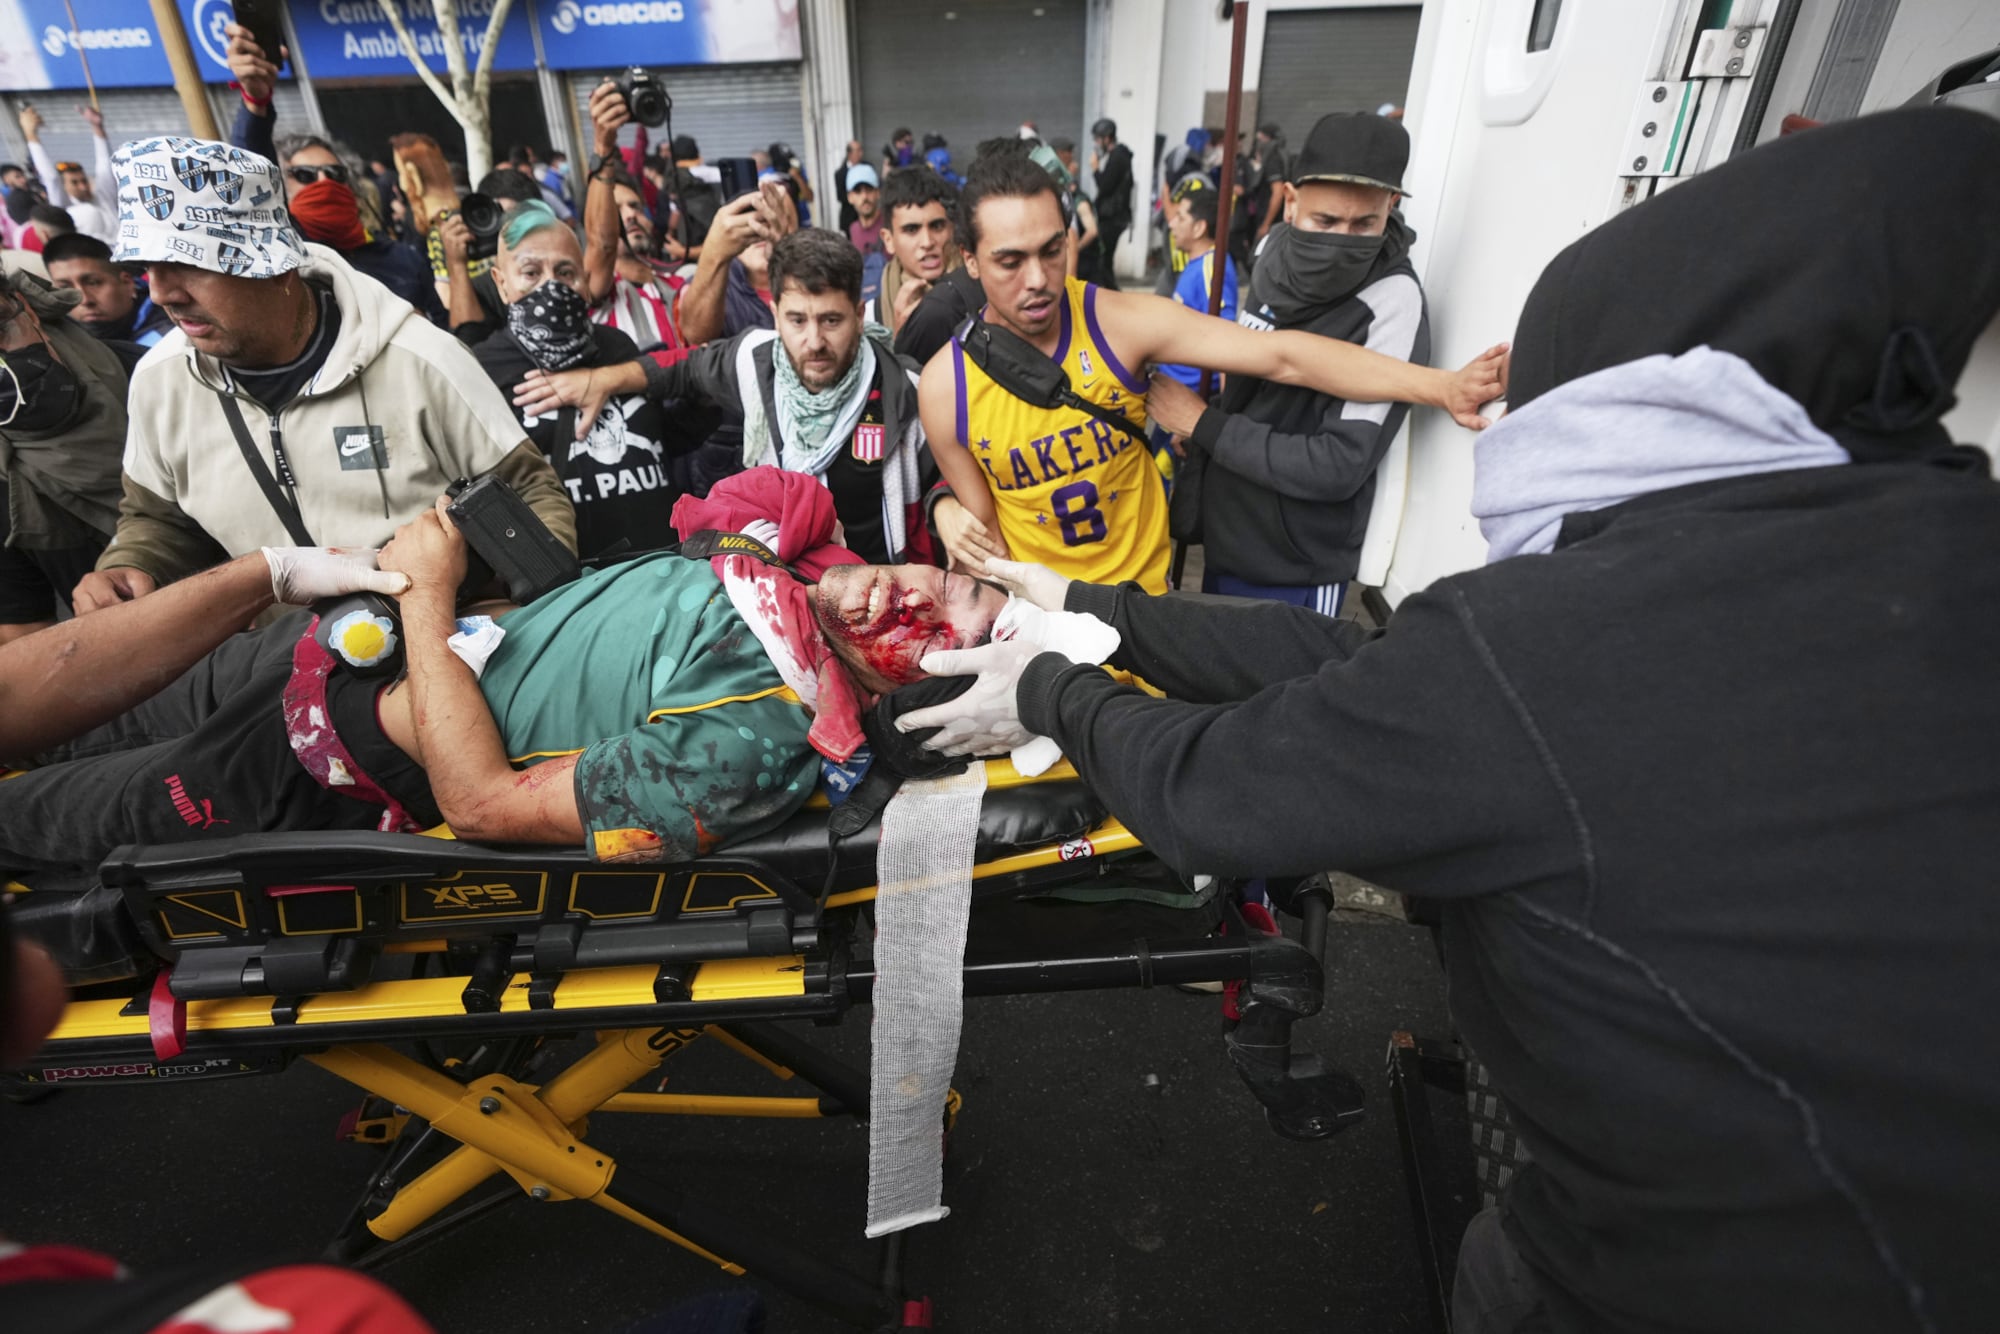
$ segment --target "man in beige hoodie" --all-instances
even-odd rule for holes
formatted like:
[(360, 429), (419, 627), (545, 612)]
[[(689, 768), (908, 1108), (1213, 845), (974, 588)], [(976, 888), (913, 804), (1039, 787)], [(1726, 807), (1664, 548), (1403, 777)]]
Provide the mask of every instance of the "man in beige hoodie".
[(272, 163), (242, 148), (166, 135), (127, 144), (114, 157), (121, 215), (115, 262), (145, 265), (154, 300), (178, 326), (135, 369), (131, 383), (121, 509), (116, 534), (73, 597), (79, 614), (146, 595), (165, 583), (263, 546), (380, 547), (402, 525), (427, 510), (454, 479), (494, 473), (510, 484), (562, 540), (574, 546), (574, 515), (555, 474), (471, 356), (459, 343), (330, 250), (304, 242), (292, 225)]

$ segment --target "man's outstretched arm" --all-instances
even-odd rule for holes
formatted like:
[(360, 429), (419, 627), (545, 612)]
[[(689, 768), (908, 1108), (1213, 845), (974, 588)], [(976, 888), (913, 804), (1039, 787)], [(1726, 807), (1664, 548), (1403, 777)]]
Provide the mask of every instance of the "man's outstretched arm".
[(303, 603), (365, 588), (393, 592), (403, 582), (373, 569), (373, 553), (292, 548), (250, 553), (173, 584), (156, 593), (59, 624), (0, 646), (0, 756), (21, 757), (35, 754), (120, 715), (159, 691), (276, 601)]
[(455, 598), (466, 569), (466, 544), (447, 519), (443, 501), (402, 528), (381, 555), (383, 567), (407, 575), (411, 585), (400, 597), (416, 743), (439, 810), (458, 837), (488, 841), (534, 843), (578, 843), (584, 832), (572, 783), (575, 756), (548, 761), (522, 772), (510, 765), (497, 727), (471, 669), (451, 652), (446, 642), (456, 631)]
[(1203, 315), (1160, 296), (1098, 290), (1093, 299), (1108, 340), (1124, 362), (1135, 370), (1145, 362), (1195, 365), (1225, 373), (1252, 375), (1277, 383), (1304, 386), (1354, 402), (1403, 402), (1439, 407), (1449, 411), (1460, 424), (1477, 429), (1488, 424), (1477, 412), (1480, 405), (1505, 394), (1505, 345), (1496, 345), (1456, 372), (1410, 364), (1352, 344), (1299, 331), (1258, 332)]

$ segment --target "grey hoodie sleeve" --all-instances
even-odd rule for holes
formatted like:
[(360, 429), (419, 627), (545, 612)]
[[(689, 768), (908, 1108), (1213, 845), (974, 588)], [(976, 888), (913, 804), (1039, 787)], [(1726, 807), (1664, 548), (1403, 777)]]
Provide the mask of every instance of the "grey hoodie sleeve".
[[(1217, 464), (1283, 496), (1307, 501), (1344, 501), (1354, 496), (1380, 463), (1407, 413), (1403, 404), (1350, 402), (1327, 396), (1317, 428), (1305, 434), (1282, 433), (1246, 412), (1226, 413), (1214, 407), (1205, 410), (1191, 435), (1194, 442), (1207, 451)], [(1364, 347), (1401, 360), (1428, 362), (1429, 350), (1422, 291), (1414, 279), (1399, 272), (1368, 286), (1358, 297), (1372, 312)]]
[(161, 586), (229, 559), (229, 554), (174, 502), (135, 482), (129, 475), (124, 476), (119, 518), (114, 535), (96, 562), (95, 569), (132, 568), (142, 570)]

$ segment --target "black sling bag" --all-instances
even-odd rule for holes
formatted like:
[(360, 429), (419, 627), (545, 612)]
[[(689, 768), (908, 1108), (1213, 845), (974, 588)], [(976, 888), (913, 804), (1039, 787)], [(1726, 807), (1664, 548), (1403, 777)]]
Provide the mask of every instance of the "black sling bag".
[(967, 357), (1008, 394), (1032, 406), (1048, 409), (1066, 408), (1079, 411), (1131, 437), (1142, 446), (1147, 443), (1143, 430), (1125, 417), (1082, 397), (1074, 390), (1062, 366), (1010, 331), (982, 320), (975, 313), (960, 324), (954, 335)]

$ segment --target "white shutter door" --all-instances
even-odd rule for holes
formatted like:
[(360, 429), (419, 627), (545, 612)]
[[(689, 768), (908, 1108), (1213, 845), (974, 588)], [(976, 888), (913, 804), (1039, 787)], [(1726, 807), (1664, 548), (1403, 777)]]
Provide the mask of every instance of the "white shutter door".
[[(789, 63), (770, 65), (738, 65), (653, 71), (673, 100), (671, 127), (675, 135), (694, 135), (705, 159), (750, 155), (780, 141), (802, 152), (803, 121), (800, 65)], [(588, 152), (590, 128), (587, 106), (591, 92), (604, 77), (617, 77), (623, 70), (576, 71), (568, 75), (584, 140), (579, 150)], [(653, 146), (666, 152), (663, 127), (649, 131)], [(628, 130), (621, 142), (629, 146), (633, 137)]]
[[(936, 0), (857, 0), (854, 6), (861, 136), (868, 162), (877, 163), (892, 132), (902, 126), (916, 133), (918, 151), (927, 132), (945, 137), (955, 170), (962, 175), (970, 165), (976, 145), (983, 139), (1014, 135), (1023, 120), (1035, 123), (1045, 138), (1071, 137), (1088, 153), (1084, 97), (1086, 16), (1085, 0)], [(1191, 4), (1209, 0), (1173, 0)]]
[(1284, 132), (1290, 152), (1297, 154), (1313, 124), (1328, 112), (1373, 111), (1385, 101), (1401, 105), (1406, 97), (1421, 10), (1417, 5), (1401, 7), (1276, 11), (1268, 13), (1257, 103), (1258, 123), (1276, 122)]

